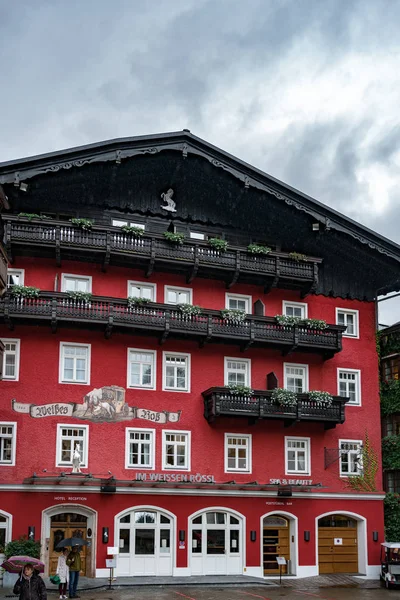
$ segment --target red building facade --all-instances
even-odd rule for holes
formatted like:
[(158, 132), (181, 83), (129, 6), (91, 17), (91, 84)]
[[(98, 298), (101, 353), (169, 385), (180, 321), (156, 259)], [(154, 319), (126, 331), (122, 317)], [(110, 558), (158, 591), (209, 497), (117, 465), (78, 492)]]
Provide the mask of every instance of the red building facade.
[[(3, 213), (4, 239), (9, 259), (8, 288), (1, 302), (0, 338), (4, 346), (1, 404), (0, 528), (3, 542), (28, 533), (42, 542), (42, 556), (50, 573), (54, 569), (57, 542), (73, 534), (90, 542), (84, 551), (83, 571), (90, 576), (106, 575), (107, 547), (118, 547), (117, 575), (277, 574), (276, 555), (287, 558), (286, 573), (301, 576), (332, 572), (375, 573), (379, 560), (379, 542), (384, 540), (381, 468), (377, 472), (373, 490), (351, 489), (349, 479), (363, 476), (363, 446), (367, 435), (380, 460), (380, 413), (374, 294), (379, 288), (395, 289), (399, 254), (397, 246), (364, 229), (321, 205), (199, 140), (187, 132), (164, 136), (117, 141), (0, 166), (0, 178), (11, 209)], [(226, 250), (216, 249), (209, 238), (227, 241)], [(249, 243), (268, 253), (252, 254)], [(69, 221), (89, 217), (93, 224)], [(243, 227), (243, 209), (249, 216)]]

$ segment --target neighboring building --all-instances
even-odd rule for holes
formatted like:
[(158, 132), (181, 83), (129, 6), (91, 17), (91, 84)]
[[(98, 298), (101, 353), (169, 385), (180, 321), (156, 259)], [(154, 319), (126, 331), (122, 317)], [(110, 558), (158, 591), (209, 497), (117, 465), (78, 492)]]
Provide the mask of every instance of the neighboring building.
[[(378, 573), (380, 542), (384, 540), (379, 391), (375, 314), (375, 295), (399, 289), (399, 246), (185, 131), (106, 142), (0, 164), (0, 183), (11, 207), (2, 216), (5, 246), (11, 263), (8, 273), (10, 290), (0, 302), (0, 336), (5, 346), (1, 402), (0, 533), (5, 541), (26, 534), (40, 539), (47, 571), (55, 571), (57, 542), (71, 535), (84, 536), (91, 544), (84, 549), (83, 571), (90, 576), (106, 576), (107, 547), (118, 546), (117, 575), (277, 574), (276, 555), (290, 560), (287, 571), (299, 577), (332, 572)], [(349, 477), (362, 476), (361, 448), (366, 432), (380, 456), (375, 491), (361, 493), (348, 488)]]

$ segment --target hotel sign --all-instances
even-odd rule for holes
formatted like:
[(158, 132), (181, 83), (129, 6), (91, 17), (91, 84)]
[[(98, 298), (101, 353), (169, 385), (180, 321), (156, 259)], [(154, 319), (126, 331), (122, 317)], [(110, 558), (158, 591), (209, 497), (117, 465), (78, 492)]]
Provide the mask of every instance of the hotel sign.
[(149, 473), (143, 472), (145, 473), (136, 473), (136, 481), (161, 482), (168, 482), (211, 483), (215, 483), (214, 475), (207, 475), (198, 473), (194, 474), (176, 473)]

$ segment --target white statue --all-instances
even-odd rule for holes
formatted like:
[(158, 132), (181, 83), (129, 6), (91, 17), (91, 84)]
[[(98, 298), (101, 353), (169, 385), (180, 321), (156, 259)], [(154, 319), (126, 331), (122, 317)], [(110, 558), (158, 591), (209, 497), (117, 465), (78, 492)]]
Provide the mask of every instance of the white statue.
[(73, 461), (72, 459), (73, 466), (72, 473), (81, 473), (80, 464), (81, 461), (80, 446), (79, 444), (76, 444), (75, 449), (73, 455)]
[(167, 211), (172, 212), (176, 212), (176, 204), (172, 199), (173, 194), (174, 196), (174, 192), (171, 188), (165, 193), (161, 193), (161, 197), (166, 204), (166, 206), (161, 206), (161, 208)]

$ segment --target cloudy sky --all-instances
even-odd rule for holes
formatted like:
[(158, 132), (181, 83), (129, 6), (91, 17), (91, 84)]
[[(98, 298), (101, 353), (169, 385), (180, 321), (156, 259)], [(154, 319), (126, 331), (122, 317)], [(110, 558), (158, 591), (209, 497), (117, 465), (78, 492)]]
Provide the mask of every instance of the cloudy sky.
[[(400, 0), (16, 0), (0, 0), (0, 60), (1, 74), (0, 115), (0, 161), (112, 138), (187, 129), (400, 243)], [(400, 299), (382, 303), (381, 322), (389, 323), (400, 319)]]

